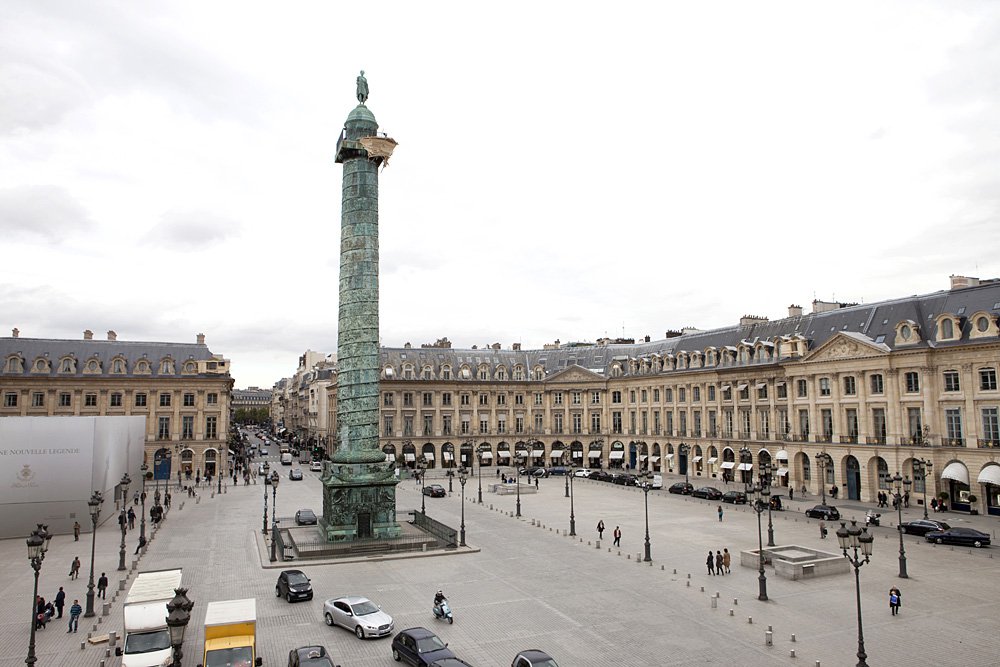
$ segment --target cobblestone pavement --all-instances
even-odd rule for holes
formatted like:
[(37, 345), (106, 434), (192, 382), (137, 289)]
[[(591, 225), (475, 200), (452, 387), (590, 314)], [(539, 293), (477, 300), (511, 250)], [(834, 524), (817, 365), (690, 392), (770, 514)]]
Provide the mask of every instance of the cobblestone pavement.
[[(572, 488), (578, 538), (567, 537), (570, 507), (563, 478), (542, 479), (537, 493), (521, 495), (522, 518), (514, 518), (516, 496), (489, 493), (493, 475), (485, 475), (482, 506), (477, 504), (478, 478), (470, 479), (464, 491), (468, 543), (480, 550), (445, 555), (318, 565), (294, 562), (312, 577), (316, 599), (291, 605), (273, 595), (277, 571), (260, 555), (264, 486), (230, 487), (215, 497), (203, 487), (198, 502), (175, 491), (173, 507), (134, 571), (117, 572), (120, 533), (112, 520), (98, 530), (95, 579), (104, 570), (110, 578), (109, 615), (81, 620), (79, 634), (66, 634), (66, 620), (55, 620), (37, 634), (38, 666), (112, 667), (121, 663), (103, 643), (80, 648), (89, 632), (121, 631), (122, 579), (126, 589), (138, 570), (182, 567), (194, 608), (184, 644), (184, 666), (199, 663), (205, 607), (208, 601), (254, 596), (258, 599), (259, 642), (265, 665), (286, 665), (288, 650), (307, 643), (325, 644), (341, 666), (392, 665), (389, 639), (360, 641), (347, 631), (328, 628), (321, 620), (322, 600), (342, 594), (368, 595), (395, 617), (397, 629), (421, 625), (433, 629), (462, 657), (476, 666), (507, 666), (518, 649), (538, 647), (547, 650), (565, 667), (579, 665), (849, 665), (856, 663), (857, 631), (853, 573), (794, 583), (768, 573), (769, 602), (757, 601), (757, 570), (739, 566), (739, 551), (757, 546), (756, 515), (747, 509), (724, 505), (724, 521), (718, 522), (717, 504), (653, 491), (648, 497), (652, 563), (643, 563), (644, 507), (642, 491), (577, 478)], [(884, 511), (871, 562), (860, 570), (865, 638), (870, 665), (998, 665), (1000, 642), (995, 623), (1000, 611), (997, 547), (979, 550), (928, 545), (922, 538), (904, 538), (910, 579), (897, 578), (899, 546), (894, 513)], [(23, 538), (0, 541), (0, 589), (8, 602), (1, 610), (0, 667), (23, 665), (28, 648), (32, 578)], [(56, 535), (41, 570), (40, 593), (51, 599), (60, 585), (84, 604), (89, 567), (90, 534), (75, 542), (67, 535)], [(817, 523), (800, 512), (819, 501), (810, 497), (772, 515), (776, 542), (837, 550), (831, 523), (831, 539), (820, 541)], [(306, 472), (304, 482), (282, 481), (277, 491), (278, 513), (286, 523), (298, 507), (321, 509), (318, 475)], [(461, 514), (460, 484), (449, 498), (425, 498), (428, 514), (458, 528)], [(704, 553), (725, 547), (734, 554), (731, 576), (707, 576)], [(430, 599), (439, 587), (448, 594), (456, 614), (454, 626), (433, 620)], [(398, 487), (399, 516), (420, 505), (419, 486), (406, 479)], [(998, 519), (949, 513), (936, 516), (952, 523), (995, 531)], [(893, 584), (902, 588), (901, 615), (890, 616), (886, 593)], [(848, 516), (863, 517), (867, 504), (833, 501)], [(84, 562), (82, 576), (73, 582), (66, 574), (75, 554)], [(138, 540), (138, 528), (126, 537), (129, 566)], [(623, 534), (621, 549), (611, 547), (610, 534), (618, 524)], [(606, 523), (605, 540), (596, 546), (598, 519)], [(922, 509), (904, 509), (904, 519), (922, 516)], [(773, 628), (773, 646), (765, 646), (765, 631)], [(665, 485), (677, 480), (665, 474)]]

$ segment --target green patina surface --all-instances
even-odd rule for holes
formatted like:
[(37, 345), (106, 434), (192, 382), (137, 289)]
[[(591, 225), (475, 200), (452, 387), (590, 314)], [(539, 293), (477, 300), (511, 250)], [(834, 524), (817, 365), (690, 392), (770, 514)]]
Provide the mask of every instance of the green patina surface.
[(343, 164), (338, 329), (337, 448), (321, 477), (324, 487), (322, 527), (329, 541), (345, 541), (365, 537), (399, 537), (401, 530), (395, 518), (395, 488), (394, 463), (388, 463), (378, 445), (379, 390), (378, 189), (378, 170), (381, 160), (371, 158), (358, 139), (377, 135), (378, 123), (364, 104), (369, 92), (363, 75), (358, 77), (358, 98), (361, 103), (350, 113), (345, 124), (346, 135), (339, 144), (336, 162)]

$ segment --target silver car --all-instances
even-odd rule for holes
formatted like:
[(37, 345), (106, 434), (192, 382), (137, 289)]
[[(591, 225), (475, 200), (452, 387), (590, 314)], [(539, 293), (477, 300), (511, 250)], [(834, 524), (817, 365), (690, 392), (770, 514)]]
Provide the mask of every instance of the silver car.
[(394, 625), (393, 619), (367, 598), (358, 596), (346, 596), (327, 600), (324, 604), (324, 618), (327, 625), (331, 626), (338, 625), (354, 632), (359, 639), (363, 639), (367, 637), (379, 637), (391, 635)]

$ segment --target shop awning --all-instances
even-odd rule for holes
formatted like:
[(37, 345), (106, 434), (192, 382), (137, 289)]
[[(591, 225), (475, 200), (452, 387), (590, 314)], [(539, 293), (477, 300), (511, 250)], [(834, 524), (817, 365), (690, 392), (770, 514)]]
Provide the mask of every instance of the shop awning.
[(776, 460), (785, 460), (787, 461), (789, 457), (787, 451), (782, 449), (777, 452), (775, 456)]
[(969, 485), (969, 477), (968, 470), (965, 465), (959, 462), (953, 462), (945, 467), (941, 474), (941, 478), (956, 481), (966, 485)]
[(748, 471), (752, 470), (753, 466), (753, 464), (749, 463), (740, 463), (737, 467), (736, 469), (742, 471)]
[(562, 458), (563, 454), (563, 451), (559, 450), (555, 450), (555, 451), (550, 452), (550, 458), (553, 459), (557, 459)]
[(654, 463), (659, 462), (660, 458), (661, 457), (657, 456), (653, 456), (649, 459)]
[(609, 456), (611, 460), (619, 459), (623, 459), (625, 452), (620, 450), (618, 451), (614, 451), (610, 452)]
[(781, 467), (777, 469), (777, 475), (780, 476), (787, 476), (789, 471), (787, 467)]
[(413, 453), (404, 453), (404, 459), (407, 461), (415, 461), (415, 454)]
[(454, 458), (453, 452), (448, 451), (444, 451), (443, 454), (443, 459), (447, 461), (453, 460)]
[(589, 452), (589, 457), (590, 459), (594, 459), (601, 458), (603, 452), (595, 450)]
[(511, 452), (502, 450), (497, 453), (497, 454), (499, 458), (510, 458), (511, 456)]
[(718, 458), (716, 457), (710, 457), (707, 462), (709, 464), (713, 464), (717, 462)]
[(543, 457), (544, 455), (544, 450), (538, 449), (534, 449), (536, 450), (532, 450), (531, 455), (533, 457)]
[(734, 468), (736, 464), (733, 462), (731, 462), (726, 461), (721, 464), (721, 469), (725, 470)]
[(435, 460), (435, 454), (432, 452), (426, 452), (422, 455), (426, 460), (431, 461)]
[(703, 457), (701, 456), (696, 456), (691, 460), (696, 463), (702, 461)]
[(987, 465), (980, 473), (977, 480), (979, 484), (988, 484), (1000, 486), (1000, 465)]
[(482, 452), (480, 455), (482, 459), (487, 460), (492, 460), (493, 456), (492, 452), (486, 451), (487, 452)]

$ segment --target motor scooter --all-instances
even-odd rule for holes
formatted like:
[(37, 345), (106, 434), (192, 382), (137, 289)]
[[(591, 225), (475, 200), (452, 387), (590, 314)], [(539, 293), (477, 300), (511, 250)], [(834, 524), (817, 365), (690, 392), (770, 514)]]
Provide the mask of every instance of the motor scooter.
[(443, 620), (447, 620), (448, 623), (453, 624), (454, 620), (453, 615), (447, 600), (445, 599), (438, 605), (433, 606), (432, 610), (436, 619)]
[(868, 510), (866, 514), (866, 525), (879, 526), (881, 514)]

